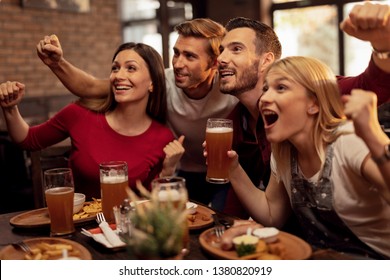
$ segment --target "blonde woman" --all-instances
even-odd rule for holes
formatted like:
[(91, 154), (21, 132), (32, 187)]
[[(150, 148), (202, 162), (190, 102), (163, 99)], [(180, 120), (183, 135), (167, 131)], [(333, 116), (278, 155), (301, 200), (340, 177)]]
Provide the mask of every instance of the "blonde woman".
[(390, 194), (385, 182), (365, 143), (354, 132), (353, 124), (347, 121), (335, 76), (327, 66), (315, 59), (302, 57), (288, 57), (275, 62), (267, 71), (262, 95), (258, 105), (264, 122), (267, 139), (271, 142), (272, 148), (271, 164), (272, 174), (265, 192), (255, 187), (239, 164), (236, 151), (227, 152), (232, 162), (230, 168), (230, 180), (238, 196), (248, 209), (254, 219), (263, 225), (281, 227), (293, 210), (298, 218), (306, 239), (313, 247), (332, 248), (340, 251), (365, 255), (375, 259), (390, 258)]

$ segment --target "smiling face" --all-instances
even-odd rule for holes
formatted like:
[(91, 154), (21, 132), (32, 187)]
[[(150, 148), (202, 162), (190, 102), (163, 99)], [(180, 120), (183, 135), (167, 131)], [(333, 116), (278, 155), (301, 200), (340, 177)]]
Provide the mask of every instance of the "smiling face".
[(213, 75), (216, 68), (215, 64), (207, 51), (209, 47), (209, 43), (207, 39), (203, 38), (187, 37), (179, 35), (174, 47), (174, 55), (172, 60), (172, 64), (174, 69), (176, 86), (182, 89), (188, 93), (185, 89), (193, 89), (199, 87), (199, 85), (205, 82), (210, 75)]
[(271, 69), (267, 75), (265, 81), (263, 88), (263, 94), (259, 101), (259, 109), (262, 115), (267, 138), (272, 143), (278, 143), (287, 140), (292, 142), (301, 140), (309, 137), (314, 124), (314, 120), (313, 115), (318, 114), (318, 107), (315, 102), (313, 97), (310, 95), (305, 87), (295, 81), (292, 77), (281, 71)]
[(222, 41), (220, 48), (221, 52), (218, 58), (218, 67), (220, 75), (220, 91), (227, 94), (236, 95), (251, 90), (255, 88), (260, 79), (260, 71), (259, 67), (261, 58), (256, 52), (256, 47), (254, 43), (256, 35), (254, 31), (249, 28), (237, 28), (228, 32)]
[(149, 96), (149, 92), (153, 90), (152, 82), (148, 68), (145, 62), (138, 53), (132, 50), (123, 50), (118, 53), (113, 62), (110, 77), (111, 86), (115, 97), (116, 102), (120, 103), (127, 102), (131, 102), (143, 100), (147, 100)]

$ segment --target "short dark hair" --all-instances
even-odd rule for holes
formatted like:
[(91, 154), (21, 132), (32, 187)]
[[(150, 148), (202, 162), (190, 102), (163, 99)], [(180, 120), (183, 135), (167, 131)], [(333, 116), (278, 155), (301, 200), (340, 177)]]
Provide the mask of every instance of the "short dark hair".
[(225, 28), (228, 32), (234, 29), (241, 28), (249, 28), (253, 30), (256, 34), (256, 38), (254, 44), (255, 44), (257, 53), (260, 54), (267, 52), (271, 52), (274, 53), (275, 58), (278, 59), (281, 57), (282, 51), (282, 47), (278, 37), (275, 32), (271, 27), (266, 24), (259, 21), (243, 17), (237, 17), (232, 19), (226, 24)]

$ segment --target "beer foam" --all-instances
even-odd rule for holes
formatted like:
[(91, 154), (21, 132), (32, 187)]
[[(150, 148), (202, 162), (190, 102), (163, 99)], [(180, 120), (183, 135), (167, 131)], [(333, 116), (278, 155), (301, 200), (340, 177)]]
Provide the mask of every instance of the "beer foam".
[(171, 190), (162, 190), (158, 192), (158, 199), (160, 202), (171, 201), (176, 201), (180, 200), (180, 195), (179, 191), (173, 189)]
[(214, 127), (212, 128), (206, 128), (206, 132), (211, 133), (225, 133), (232, 132), (233, 130), (233, 128), (227, 127)]
[(56, 195), (60, 195), (68, 193), (73, 191), (74, 190), (73, 187), (53, 187), (55, 188), (50, 188), (45, 191), (45, 193), (54, 194)]
[(117, 175), (113, 176), (101, 176), (101, 182), (103, 183), (110, 184), (114, 184), (123, 182), (128, 180), (128, 177), (125, 175)]

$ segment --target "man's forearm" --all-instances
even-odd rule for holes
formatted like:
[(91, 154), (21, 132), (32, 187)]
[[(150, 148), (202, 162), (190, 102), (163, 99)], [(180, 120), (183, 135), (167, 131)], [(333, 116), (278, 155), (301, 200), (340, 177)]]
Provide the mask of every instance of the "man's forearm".
[(77, 96), (84, 98), (99, 98), (107, 96), (110, 92), (110, 83), (108, 79), (104, 80), (98, 79), (76, 67), (64, 59), (62, 59), (58, 64), (54, 66), (50, 66), (50, 68), (68, 90)]

